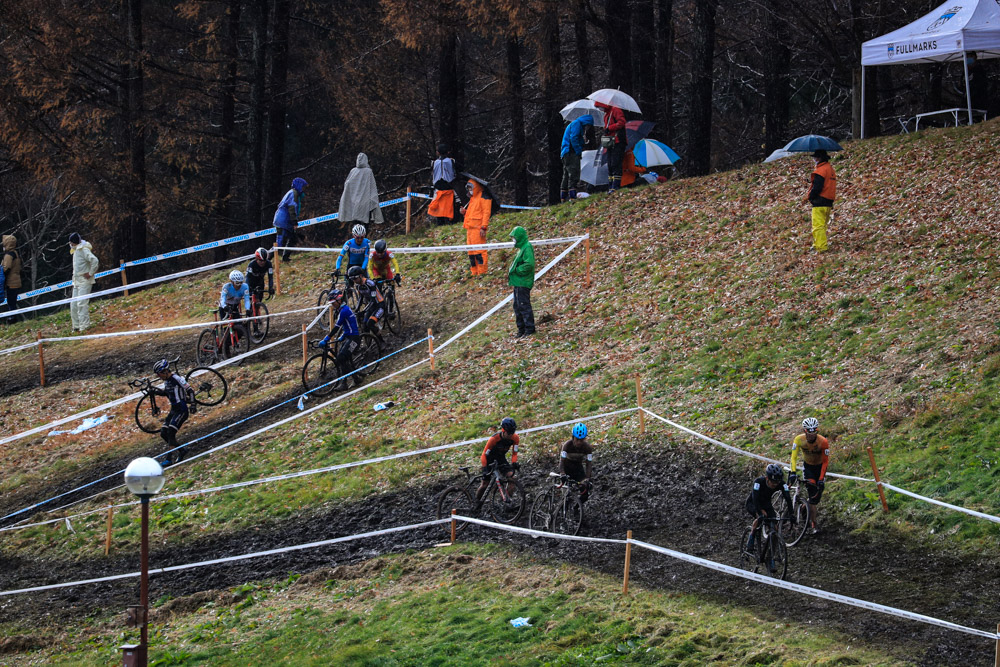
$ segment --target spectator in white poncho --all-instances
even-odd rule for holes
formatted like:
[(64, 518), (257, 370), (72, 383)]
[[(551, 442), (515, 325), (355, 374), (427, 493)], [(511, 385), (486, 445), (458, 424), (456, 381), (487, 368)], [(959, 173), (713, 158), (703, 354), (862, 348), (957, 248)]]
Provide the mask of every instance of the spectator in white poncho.
[(378, 200), (378, 191), (375, 181), (373, 172), (369, 165), (367, 155), (361, 152), (357, 158), (356, 168), (352, 169), (345, 183), (339, 210), (339, 220), (343, 223), (350, 223), (359, 222), (365, 224), (384, 222)]

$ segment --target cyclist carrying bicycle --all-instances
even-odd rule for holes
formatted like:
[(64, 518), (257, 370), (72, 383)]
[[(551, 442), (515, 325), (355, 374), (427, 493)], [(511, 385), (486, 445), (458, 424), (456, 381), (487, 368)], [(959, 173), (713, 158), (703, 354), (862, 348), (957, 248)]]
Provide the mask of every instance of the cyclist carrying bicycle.
[[(751, 492), (745, 502), (745, 509), (754, 519), (750, 538), (747, 544), (747, 549), (752, 549), (761, 517), (776, 518), (777, 514), (772, 503), (772, 498), (774, 491), (780, 488), (787, 507), (793, 507), (788, 487), (784, 482), (784, 472), (781, 465), (772, 462), (766, 468), (764, 476), (759, 477), (754, 480)], [(789, 518), (794, 525), (796, 521), (794, 515)]]
[(567, 475), (580, 484), (580, 499), (582, 503), (588, 499), (591, 486), (593, 453), (593, 447), (587, 442), (588, 430), (584, 423), (578, 423), (572, 429), (571, 438), (561, 447), (559, 472)]
[[(329, 293), (329, 306), (337, 312), (337, 317), (333, 328), (317, 345), (322, 348), (327, 348), (334, 331), (340, 326), (342, 332), (338, 340), (340, 344), (336, 358), (337, 367), (342, 377), (354, 371), (353, 359), (352, 355), (360, 343), (360, 334), (357, 319), (353, 311), (345, 302), (345, 295), (342, 289), (332, 289)], [(357, 375), (351, 375), (356, 385), (362, 384), (362, 379)], [(339, 388), (344, 388), (347, 382), (347, 378), (338, 381)]]
[(365, 272), (360, 266), (352, 266), (348, 271), (348, 278), (356, 285), (360, 298), (358, 309), (362, 326), (374, 334), (378, 335), (382, 326), (381, 322), (385, 314), (384, 297), (373, 280), (366, 277)]
[[(488, 439), (481, 456), (482, 476), (482, 482), (476, 493), (476, 503), (478, 508), (482, 502), (482, 498), (491, 481), (489, 474), (490, 466), (496, 464), (497, 468), (505, 477), (510, 478), (514, 476), (514, 471), (520, 467), (517, 462), (518, 454), (519, 437), (516, 433), (516, 424), (513, 418), (506, 417), (501, 422), (499, 431)], [(509, 465), (506, 458), (507, 452), (512, 450), (511, 459)]]
[[(160, 431), (160, 437), (172, 448), (177, 448), (176, 434), (195, 408), (194, 397), (194, 391), (186, 381), (179, 374), (171, 372), (169, 363), (165, 358), (154, 364), (153, 369), (158, 378), (164, 382), (164, 388), (151, 387), (151, 391), (157, 395), (164, 396), (170, 401), (171, 408)], [(180, 462), (184, 457), (184, 448), (182, 447), (166, 457), (164, 465)]]
[(366, 231), (364, 226), (360, 224), (356, 224), (352, 229), (352, 238), (345, 243), (337, 258), (335, 269), (339, 276), (344, 258), (347, 257), (348, 261), (347, 269), (357, 266), (364, 270), (367, 270), (369, 261), (369, 255), (371, 248), (370, 242), (366, 237)]
[(389, 281), (394, 279), (398, 286), (401, 281), (401, 276), (398, 264), (392, 252), (388, 250), (386, 241), (382, 239), (375, 242), (373, 249), (370, 255), (367, 269), (368, 275), (371, 279), (379, 279)]
[(241, 317), (239, 308), (241, 299), (244, 305), (245, 312), (251, 312), (251, 303), (249, 287), (245, 282), (244, 274), (238, 270), (233, 270), (229, 275), (229, 281), (222, 287), (219, 309), (220, 319), (226, 319), (229, 315), (235, 319)]
[(811, 533), (815, 534), (819, 532), (817, 521), (819, 503), (825, 487), (825, 476), (829, 461), (829, 443), (827, 438), (818, 434), (819, 422), (814, 416), (802, 420), (803, 433), (798, 435), (793, 439), (790, 465), (789, 484), (793, 484), (796, 478), (796, 467), (798, 454), (801, 450), (803, 461), (803, 478), (806, 485), (810, 507), (810, 523)]

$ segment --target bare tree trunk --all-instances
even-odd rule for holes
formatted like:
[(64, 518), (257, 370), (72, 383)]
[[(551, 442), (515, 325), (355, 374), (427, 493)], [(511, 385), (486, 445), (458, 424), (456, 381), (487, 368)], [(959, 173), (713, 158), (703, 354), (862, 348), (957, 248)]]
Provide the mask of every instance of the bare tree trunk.
[(266, 46), (267, 36), (268, 14), (268, 3), (258, 0), (250, 3), (251, 11), (251, 68), (249, 114), (247, 134), (248, 149), (247, 154), (247, 225), (250, 230), (261, 229), (263, 192), (263, 166), (265, 115)]
[(605, 0), (605, 19), (607, 47), (610, 67), (609, 88), (619, 88), (630, 94), (634, 93), (632, 74), (632, 62), (630, 26), (630, 12), (628, 3), (623, 0)]
[(787, 43), (787, 25), (781, 11), (780, 3), (772, 0), (764, 4), (763, 10), (765, 14), (762, 24), (766, 33), (763, 40), (764, 58), (763, 86), (764, 104), (764, 149), (768, 154), (787, 143), (786, 134), (789, 122), (790, 87), (789, 80), (791, 55)]
[(654, 0), (635, 0), (633, 4), (634, 8), (632, 15), (632, 43), (634, 50), (636, 92), (640, 108), (650, 117), (655, 118), (656, 97), (656, 46), (654, 42)]
[(694, 33), (692, 39), (691, 78), (691, 89), (688, 119), (689, 127), (689, 138), (685, 158), (689, 174), (696, 175), (707, 174), (711, 168), (712, 108), (715, 25), (718, 0), (698, 0), (695, 4), (695, 14), (693, 23)]
[(578, 0), (578, 13), (574, 21), (574, 36), (580, 79), (580, 87), (577, 92), (581, 100), (594, 91), (591, 69), (589, 41), (587, 27), (587, 22), (584, 15), (586, 0)]
[[(228, 4), (228, 13), (225, 26), (223, 70), (220, 76), (221, 85), (219, 93), (219, 103), (221, 112), (220, 125), (220, 143), (218, 155), (218, 179), (214, 209), (212, 238), (216, 238), (220, 230), (228, 237), (232, 218), (232, 173), (234, 161), (235, 99), (238, 69), (238, 51), (237, 44), (242, 6), (242, 0), (230, 0)], [(214, 254), (216, 262), (223, 261), (228, 255), (227, 246), (216, 247)]]
[(657, 39), (656, 70), (657, 89), (659, 92), (657, 105), (655, 111), (659, 134), (669, 145), (673, 139), (673, 65), (674, 33), (672, 16), (673, 0), (657, 0), (658, 8), (656, 26)]
[(439, 54), (439, 88), (438, 92), (439, 132), (441, 141), (449, 145), (453, 155), (460, 163), (463, 152), (459, 145), (459, 89), (458, 72), (456, 59), (457, 51), (457, 36), (452, 32), (443, 38)]
[(548, 3), (541, 20), (538, 62), (542, 99), (543, 117), (546, 129), (547, 183), (548, 203), (558, 203), (562, 167), (559, 155), (563, 128), (562, 119), (559, 113), (561, 94), (561, 69), (558, 7), (553, 3)]
[(520, 51), (520, 44), (516, 36), (509, 36), (506, 41), (507, 69), (507, 76), (509, 100), (509, 119), (511, 127), (512, 141), (511, 178), (513, 182), (515, 203), (519, 205), (528, 205), (528, 177), (526, 169), (526, 139), (525, 135), (523, 101), (523, 90)]
[(283, 192), (282, 176), (284, 163), (287, 81), (289, 41), (289, 0), (273, 0), (270, 45), (270, 61), (268, 71), (268, 88), (270, 92), (268, 109), (266, 149), (264, 157), (264, 200), (269, 204), (277, 205)]
[[(125, 0), (124, 13), (127, 48), (124, 71), (125, 103), (124, 107), (126, 140), (128, 155), (128, 190), (127, 211), (119, 226), (118, 256), (110, 259), (137, 259), (146, 256), (146, 233), (145, 216), (146, 194), (144, 94), (142, 10), (142, 0)], [(139, 266), (133, 272), (135, 279), (145, 278), (144, 266)]]

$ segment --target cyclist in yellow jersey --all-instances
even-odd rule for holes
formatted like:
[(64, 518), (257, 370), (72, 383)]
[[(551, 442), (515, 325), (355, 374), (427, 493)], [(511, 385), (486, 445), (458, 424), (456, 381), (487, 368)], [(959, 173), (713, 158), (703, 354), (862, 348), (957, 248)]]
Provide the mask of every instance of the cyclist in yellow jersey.
[(395, 280), (399, 285), (401, 278), (399, 267), (393, 253), (387, 249), (387, 245), (385, 241), (380, 239), (374, 244), (374, 248), (371, 252), (367, 269), (370, 279)]
[(825, 487), (825, 476), (829, 461), (829, 444), (827, 438), (818, 434), (819, 424), (817, 418), (809, 417), (802, 421), (803, 433), (798, 435), (793, 439), (790, 466), (789, 485), (795, 482), (797, 460), (800, 450), (803, 458), (803, 477), (806, 485), (810, 507), (810, 526), (813, 534), (818, 533), (818, 506)]

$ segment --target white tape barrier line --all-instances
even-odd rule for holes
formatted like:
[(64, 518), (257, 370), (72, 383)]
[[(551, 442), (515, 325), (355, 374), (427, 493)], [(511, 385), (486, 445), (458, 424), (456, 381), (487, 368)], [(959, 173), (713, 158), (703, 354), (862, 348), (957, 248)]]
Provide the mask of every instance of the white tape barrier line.
[[(395, 247), (390, 249), (393, 254), (424, 254), (446, 252), (461, 252), (511, 249), (515, 247), (513, 242), (497, 242), (472, 245), (429, 246), (407, 247)], [(531, 242), (533, 246), (558, 245), (588, 239), (589, 235), (533, 240)], [(289, 247), (288, 250), (302, 252), (337, 253), (341, 253), (343, 248), (313, 247)]]
[[(487, 441), (490, 436), (486, 436), (423, 449), (409, 451), (385, 456), (261, 478), (212, 487), (153, 497), (152, 502), (165, 502), (170, 500), (244, 488), (257, 485), (299, 478), (399, 459), (434, 453), (466, 446)], [(0, 533), (36, 527), (64, 521), (68, 521), (99, 513), (103, 513), (109, 509), (117, 509), (139, 505), (141, 501), (131, 501), (98, 508), (64, 517), (23, 525), (17, 525), (0, 528)], [(593, 421), (626, 413), (636, 412), (638, 408), (628, 408), (620, 410), (575, 418), (571, 420), (548, 424), (521, 430), (521, 434), (555, 429), (582, 421)]]
[[(186, 564), (155, 568), (150, 568), (148, 572), (152, 575), (222, 564), (243, 560), (270, 556), (321, 547), (339, 543), (369, 538), (393, 533), (420, 529), (441, 524), (450, 523), (450, 519), (437, 519), (431, 521), (396, 527), (291, 546)], [(6, 591), (0, 591), (0, 596), (9, 596), (24, 593), (42, 591), (140, 577), (139, 571), (110, 576)]]
[(581, 536), (574, 536), (530, 529), (506, 524), (501, 524), (456, 514), (455, 520), (494, 528), (510, 532), (528, 535), (535, 538), (542, 537), (548, 537), (571, 541), (589, 542), (613, 544), (618, 544), (622, 545), (627, 544), (627, 540), (607, 538), (600, 538)]
[[(124, 403), (140, 398), (144, 392), (136, 392), (116, 400), (52, 422), (47, 424), (0, 439), (0, 445), (17, 440), (46, 431), (58, 426), (87, 417), (96, 413), (116, 407)], [(243, 354), (210, 366), (216, 369), (239, 361), (296, 338), (301, 338), (301, 332), (255, 349)], [(327, 305), (306, 328), (309, 329), (324, 316)]]
[(831, 601), (937, 626), (994, 640), (1000, 639), (1000, 633), (984, 631), (897, 608), (850, 597), (777, 579), (772, 577), (750, 572), (733, 567), (641, 541), (633, 539), (628, 541), (633, 545), (666, 555), (679, 560), (749, 580)]
[[(885, 488), (910, 497), (996, 523), (1000, 523), (1000, 517), (969, 509), (925, 496), (912, 492), (883, 481), (881, 485)], [(726, 444), (668, 420), (642, 407), (643, 412), (672, 426), (713, 444), (720, 446), (730, 451), (746, 456), (755, 458), (763, 461), (783, 464), (783, 462), (767, 458)], [(837, 473), (827, 473), (827, 477), (831, 477), (867, 483), (878, 484), (874, 479)]]

